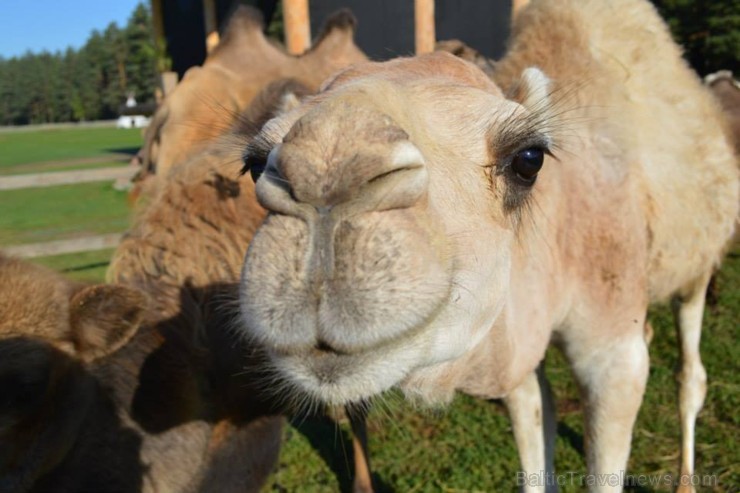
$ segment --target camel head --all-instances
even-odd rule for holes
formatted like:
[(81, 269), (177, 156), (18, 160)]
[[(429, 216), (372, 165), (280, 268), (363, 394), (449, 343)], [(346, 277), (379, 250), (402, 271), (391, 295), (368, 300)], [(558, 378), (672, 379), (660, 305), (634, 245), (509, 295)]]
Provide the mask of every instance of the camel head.
[(285, 56), (267, 40), (263, 33), (262, 15), (258, 10), (245, 6), (239, 6), (231, 15), (225, 29), (221, 43), (208, 57), (203, 65), (190, 68), (179, 83), (158, 109), (144, 135), (144, 144), (138, 155), (143, 175), (154, 174), (164, 175), (174, 165), (183, 161), (229, 128), (235, 116), (261, 87), (264, 77), (259, 69), (265, 59), (273, 58), (280, 60)]
[(243, 270), (241, 292), (242, 332), (268, 349), (278, 379), (307, 401), (340, 404), (364, 399), (392, 387), (422, 369), (459, 358), (479, 342), (502, 314), (519, 225), (538, 184), (537, 173), (551, 165), (548, 153), (552, 138), (547, 77), (536, 68), (525, 68), (518, 85), (508, 97), (474, 65), (442, 52), (420, 57), (360, 65), (335, 75), (319, 94), (293, 110), (268, 122), (245, 152), (245, 165), (256, 179), (256, 196), (269, 213), (250, 245)]
[(86, 363), (107, 356), (128, 342), (142, 323), (146, 300), (138, 291), (126, 287), (114, 285), (87, 285), (70, 281), (50, 270), (25, 262), (0, 255), (0, 273), (4, 281), (0, 285), (0, 340), (4, 341), (13, 338), (27, 338), (37, 340), (71, 357)]

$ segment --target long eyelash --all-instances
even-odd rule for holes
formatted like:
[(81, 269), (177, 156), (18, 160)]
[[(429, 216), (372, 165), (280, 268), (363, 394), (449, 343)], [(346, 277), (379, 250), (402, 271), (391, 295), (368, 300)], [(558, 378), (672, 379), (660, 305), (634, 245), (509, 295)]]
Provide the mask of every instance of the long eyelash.
[(584, 114), (594, 106), (582, 106), (577, 103), (578, 90), (588, 82), (580, 82), (558, 85), (544, 98), (530, 107), (528, 114), (523, 115), (512, 112), (501, 116), (495, 124), (498, 131), (490, 144), (491, 154), (491, 162), (483, 167), (488, 169), (490, 183), (488, 188), (494, 193), (501, 194), (505, 210), (509, 213), (514, 224), (519, 225), (530, 213), (533, 194), (529, 191), (507, 184), (500, 187), (496, 186), (497, 178), (505, 174), (511, 163), (511, 157), (523, 149), (529, 147), (538, 147), (557, 162), (561, 154), (568, 154), (569, 140), (575, 137), (574, 129), (580, 124), (591, 122), (598, 119)]
[(257, 165), (264, 165), (270, 152), (275, 145), (271, 136), (264, 133), (258, 133), (252, 140), (247, 143), (242, 155), (244, 166), (241, 171), (241, 175), (243, 175), (249, 171), (252, 166)]

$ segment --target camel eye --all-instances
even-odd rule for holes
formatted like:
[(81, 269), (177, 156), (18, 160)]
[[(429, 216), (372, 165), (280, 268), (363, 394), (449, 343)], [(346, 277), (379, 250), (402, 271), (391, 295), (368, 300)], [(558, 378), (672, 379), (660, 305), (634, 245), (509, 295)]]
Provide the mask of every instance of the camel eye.
[(534, 148), (527, 148), (517, 152), (514, 156), (511, 162), (511, 169), (519, 181), (526, 185), (531, 185), (535, 182), (537, 175), (543, 164), (545, 151), (540, 148), (532, 147)]
[(254, 153), (248, 153), (244, 156), (243, 161), (244, 165), (242, 169), (242, 175), (249, 171), (249, 172), (255, 184), (266, 168), (266, 156), (262, 156)]

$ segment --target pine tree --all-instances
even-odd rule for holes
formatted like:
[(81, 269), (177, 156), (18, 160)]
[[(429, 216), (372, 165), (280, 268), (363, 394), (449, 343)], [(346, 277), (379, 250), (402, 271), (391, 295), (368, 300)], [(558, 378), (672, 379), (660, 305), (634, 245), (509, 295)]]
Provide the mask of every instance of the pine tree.
[(740, 0), (723, 0), (719, 1), (697, 0), (652, 0), (669, 25), (675, 40), (684, 47), (686, 58), (695, 70), (702, 75), (722, 69), (729, 69), (739, 76), (740, 66)]
[(156, 50), (154, 42), (151, 16), (148, 8), (143, 3), (139, 3), (130, 17), (124, 32), (128, 55), (126, 61), (126, 72), (128, 76), (128, 91), (133, 92), (138, 102), (144, 102), (152, 99), (156, 82)]

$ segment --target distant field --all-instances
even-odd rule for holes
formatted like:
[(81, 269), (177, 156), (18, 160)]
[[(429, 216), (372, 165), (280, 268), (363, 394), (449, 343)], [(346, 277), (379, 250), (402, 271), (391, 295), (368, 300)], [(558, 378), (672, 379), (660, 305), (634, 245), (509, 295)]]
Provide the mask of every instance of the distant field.
[(99, 234), (125, 231), (129, 222), (130, 209), (127, 203), (127, 193), (114, 190), (110, 182), (84, 184), (42, 188), (35, 188), (0, 192), (0, 245), (14, 245), (47, 241)]
[[(127, 202), (127, 194), (113, 189), (111, 181), (41, 188), (32, 188), (0, 192), (0, 246), (34, 243), (125, 231), (129, 222), (130, 209)], [(0, 133), (0, 182), (7, 175), (106, 167), (126, 165), (132, 154), (142, 145), (141, 129), (91, 128), (60, 128)]]
[(24, 132), (0, 133), (0, 174), (26, 173), (50, 170), (75, 169), (82, 167), (88, 167), (97, 163), (101, 165), (124, 162), (139, 149), (142, 141), (142, 129), (90, 128), (65, 128)]

